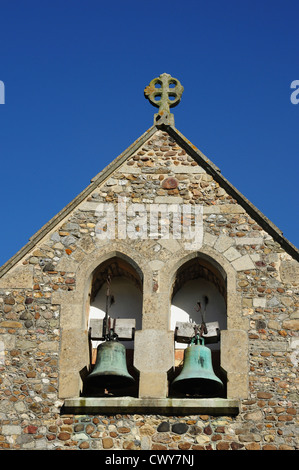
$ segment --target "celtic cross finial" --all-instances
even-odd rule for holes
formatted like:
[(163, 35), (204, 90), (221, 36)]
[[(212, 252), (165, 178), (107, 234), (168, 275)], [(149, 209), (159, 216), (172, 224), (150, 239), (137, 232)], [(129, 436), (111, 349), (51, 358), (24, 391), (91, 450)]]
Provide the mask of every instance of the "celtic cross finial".
[(159, 77), (152, 80), (149, 85), (145, 88), (144, 93), (145, 96), (154, 106), (159, 108), (159, 112), (154, 115), (154, 123), (157, 125), (165, 124), (170, 125), (174, 125), (174, 117), (172, 113), (171, 114), (169, 109), (179, 104), (184, 89), (178, 80), (163, 72)]

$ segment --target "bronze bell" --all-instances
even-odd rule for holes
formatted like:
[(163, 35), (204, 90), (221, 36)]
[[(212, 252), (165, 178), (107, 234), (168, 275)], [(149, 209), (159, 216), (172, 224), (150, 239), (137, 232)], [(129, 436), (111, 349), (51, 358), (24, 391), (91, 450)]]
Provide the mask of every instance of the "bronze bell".
[(191, 342), (190, 346), (187, 347), (184, 352), (184, 357), (183, 368), (180, 374), (172, 381), (172, 388), (175, 392), (202, 397), (213, 397), (220, 396), (224, 387), (222, 381), (215, 375), (212, 364), (211, 355), (211, 350), (203, 345), (195, 344), (193, 343), (200, 341), (204, 344), (204, 339), (201, 337), (195, 337)]
[(102, 388), (113, 389), (122, 388), (133, 384), (135, 380), (129, 373), (127, 369), (126, 358), (126, 349), (124, 345), (116, 340), (109, 341), (106, 341), (100, 344), (97, 348), (97, 356), (94, 368), (87, 378), (87, 382), (94, 388)]

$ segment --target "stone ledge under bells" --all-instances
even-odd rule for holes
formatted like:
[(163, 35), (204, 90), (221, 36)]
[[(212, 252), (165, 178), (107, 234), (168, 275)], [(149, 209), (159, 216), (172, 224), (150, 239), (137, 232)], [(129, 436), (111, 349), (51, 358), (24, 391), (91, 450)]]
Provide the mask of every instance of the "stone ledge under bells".
[(192, 399), (172, 398), (144, 398), (122, 397), (75, 397), (65, 399), (63, 408), (65, 413), (95, 413), (99, 414), (116, 413), (128, 413), (126, 414), (139, 413), (148, 414), (157, 413), (167, 415), (199, 414), (222, 415), (237, 415), (239, 412), (239, 400), (235, 399), (213, 398)]

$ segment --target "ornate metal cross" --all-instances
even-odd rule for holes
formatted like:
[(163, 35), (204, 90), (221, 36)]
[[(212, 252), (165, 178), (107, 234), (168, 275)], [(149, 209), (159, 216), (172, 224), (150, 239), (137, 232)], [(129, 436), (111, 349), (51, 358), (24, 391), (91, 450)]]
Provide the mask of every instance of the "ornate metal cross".
[(144, 93), (145, 96), (154, 106), (159, 108), (159, 112), (154, 117), (154, 123), (158, 125), (163, 124), (174, 125), (174, 117), (172, 113), (171, 114), (169, 109), (179, 104), (184, 89), (178, 80), (172, 77), (166, 73), (162, 73), (159, 77), (152, 80), (149, 85), (145, 88)]

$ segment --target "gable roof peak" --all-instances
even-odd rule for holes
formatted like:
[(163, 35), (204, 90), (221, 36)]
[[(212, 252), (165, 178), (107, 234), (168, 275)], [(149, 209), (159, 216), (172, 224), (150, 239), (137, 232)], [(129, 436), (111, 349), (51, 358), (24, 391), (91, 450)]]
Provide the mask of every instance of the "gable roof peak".
[(145, 97), (150, 101), (152, 105), (159, 108), (159, 112), (154, 115), (154, 124), (124, 151), (91, 180), (89, 185), (65, 207), (55, 216), (30, 238), (28, 243), (22, 248), (0, 268), (0, 278), (21, 260), (39, 242), (62, 221), (102, 183), (111, 176), (113, 172), (125, 162), (139, 149), (159, 130), (165, 131), (171, 137), (208, 173), (244, 208), (251, 217), (259, 223), (262, 228), (272, 236), (275, 241), (279, 243), (284, 250), (296, 260), (299, 261), (299, 250), (289, 241), (285, 238), (280, 230), (266, 217), (245, 197), (222, 175), (220, 169), (211, 161), (194, 145), (175, 128), (173, 114), (169, 112), (171, 108), (179, 104), (184, 89), (178, 80), (165, 73), (152, 80), (144, 92)]

